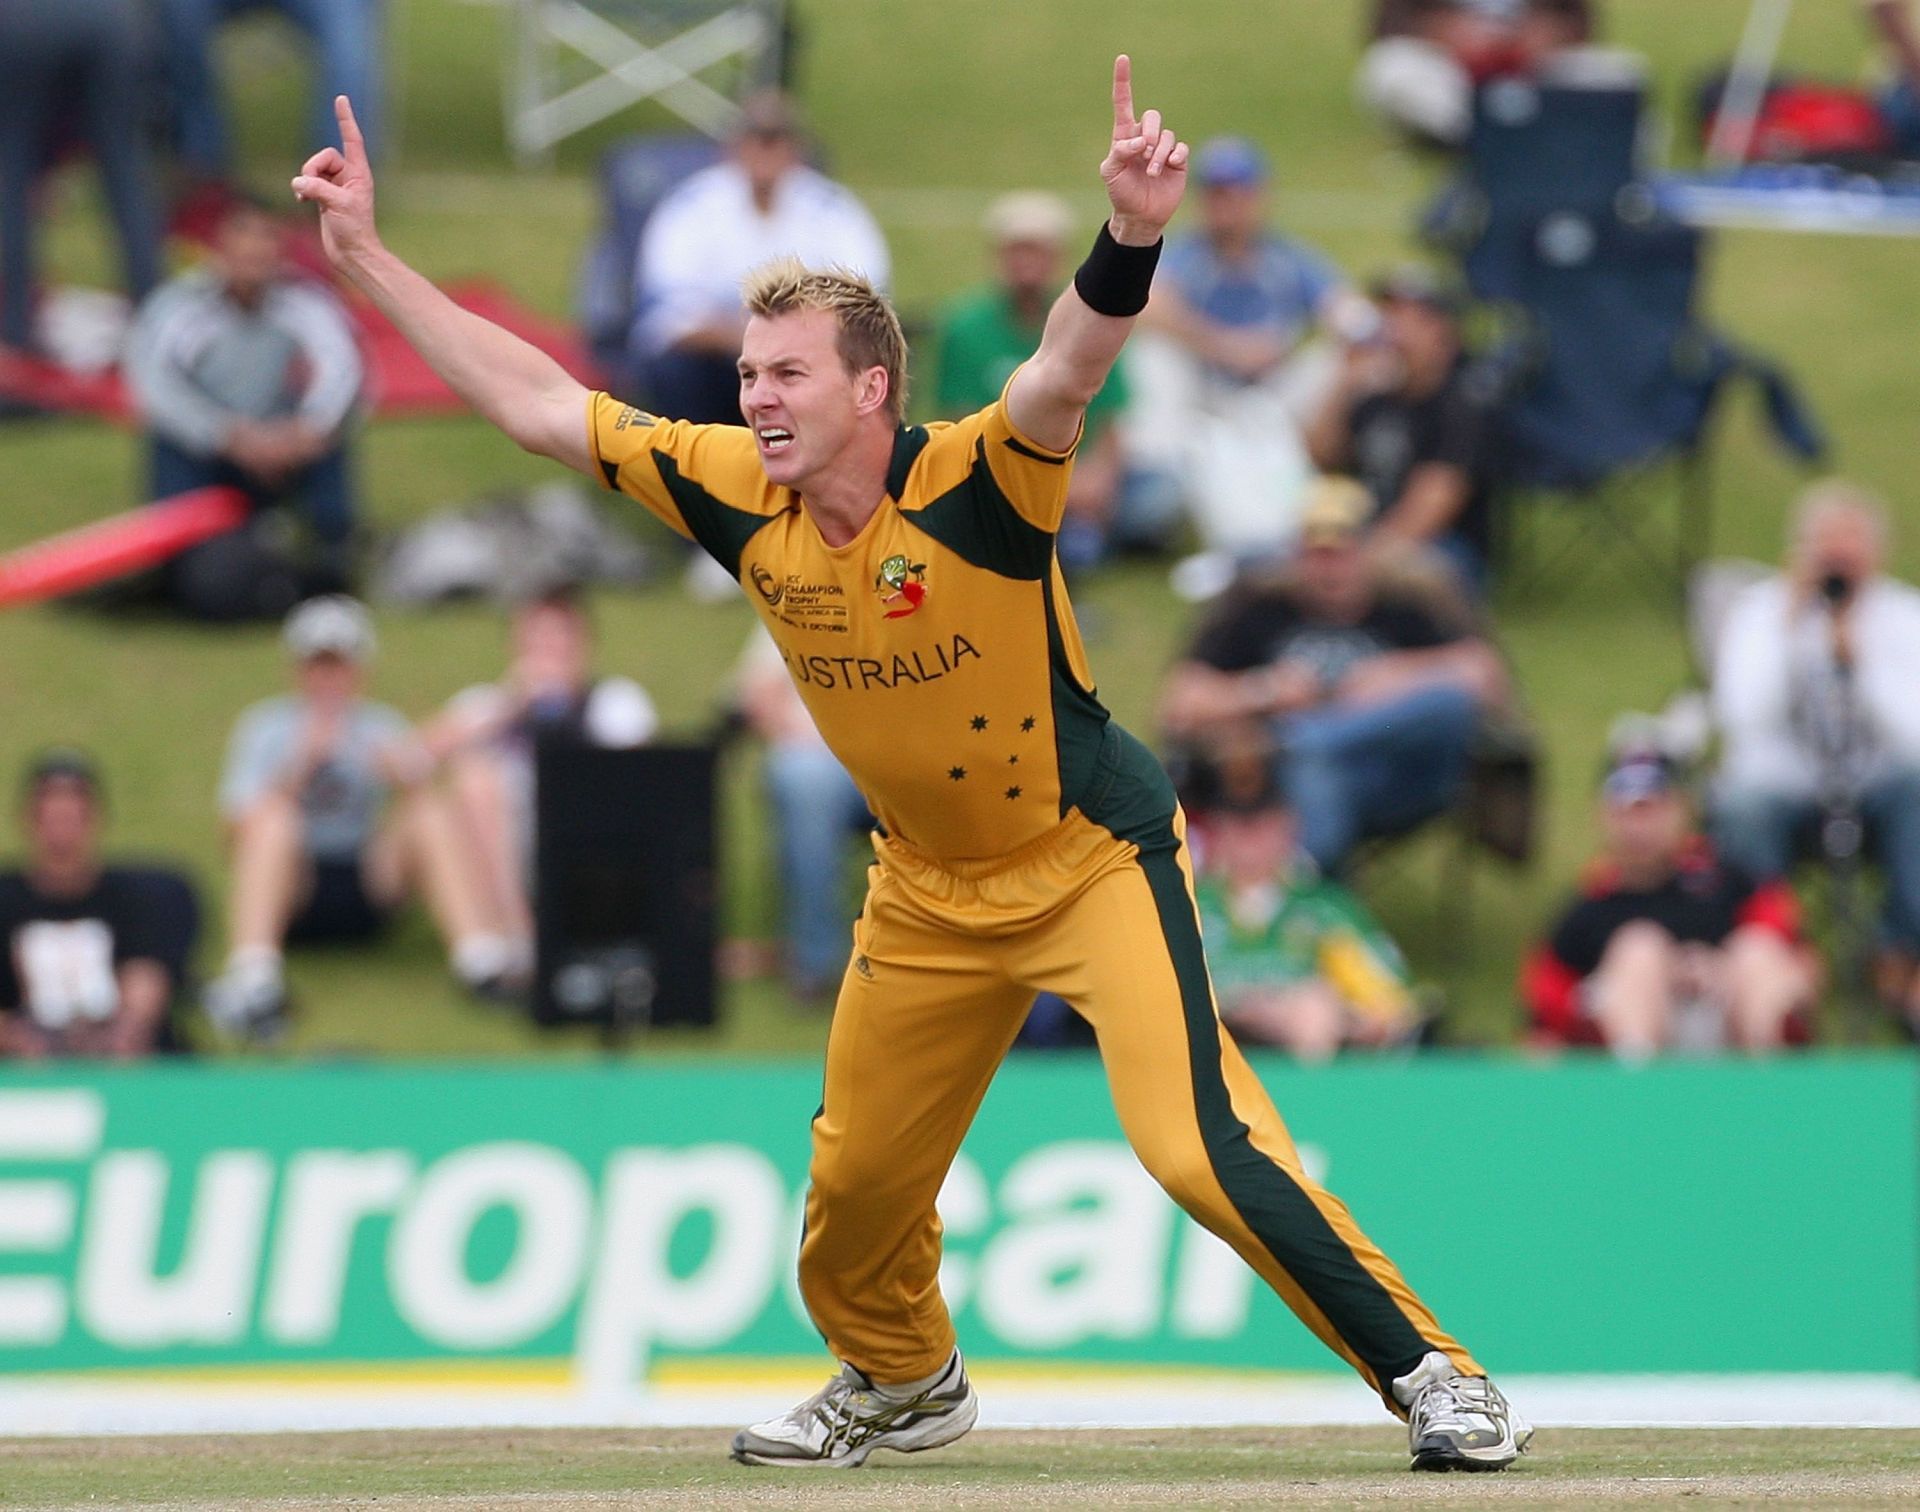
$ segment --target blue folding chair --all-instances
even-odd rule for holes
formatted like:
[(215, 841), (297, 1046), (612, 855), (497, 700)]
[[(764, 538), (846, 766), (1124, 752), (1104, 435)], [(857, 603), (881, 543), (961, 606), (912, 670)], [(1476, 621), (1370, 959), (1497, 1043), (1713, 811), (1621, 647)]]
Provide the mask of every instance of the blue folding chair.
[[(1507, 374), (1498, 564), (1505, 587), (1523, 589), (1553, 577), (1560, 561), (1577, 557), (1585, 568), (1598, 545), (1635, 558), (1636, 579), (1677, 600), (1688, 573), (1709, 549), (1712, 507), (1707, 445), (1717, 401), (1732, 377), (1758, 382), (1779, 441), (1809, 462), (1823, 449), (1819, 432), (1784, 375), (1712, 331), (1696, 313), (1702, 234), (1659, 213), (1641, 174), (1637, 155), (1644, 101), (1639, 86), (1567, 87), (1501, 79), (1480, 90), (1463, 175), (1427, 217), (1428, 235), (1456, 252), (1473, 295), (1495, 308), (1505, 332), (1495, 359)], [(1532, 559), (1517, 515), (1534, 501), (1564, 505), (1580, 525), (1549, 562)], [(1670, 492), (1672, 524), (1658, 523)]]
[(631, 138), (608, 149), (601, 157), (598, 176), (603, 215), (601, 231), (587, 250), (578, 278), (576, 302), (584, 335), (595, 360), (617, 394), (638, 400), (644, 393), (644, 376), (636, 369), (629, 341), (636, 314), (636, 267), (639, 244), (645, 225), (662, 198), (689, 175), (719, 160), (724, 148), (705, 136), (688, 133)]

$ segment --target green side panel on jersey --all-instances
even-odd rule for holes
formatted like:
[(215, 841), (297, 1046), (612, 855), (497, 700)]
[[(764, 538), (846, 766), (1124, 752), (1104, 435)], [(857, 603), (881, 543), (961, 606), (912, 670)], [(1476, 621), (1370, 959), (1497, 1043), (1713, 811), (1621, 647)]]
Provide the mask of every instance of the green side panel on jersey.
[[(1111, 724), (1111, 716), (1094, 691), (1082, 686), (1073, 672), (1062, 634), (1051, 570), (1042, 580), (1047, 628), (1052, 712), (1061, 797), (1060, 810), (1063, 817), (1070, 808), (1081, 807), (1083, 812), (1094, 791), (1100, 754), (1111, 733), (1124, 734)], [(1150, 775), (1165, 783), (1164, 773), (1157, 760), (1141, 748), (1152, 768)], [(1115, 752), (1118, 760), (1122, 744), (1116, 741)]]
[(1017, 581), (1042, 581), (1051, 574), (1054, 535), (1030, 523), (1017, 512), (992, 475), (982, 442), (976, 449), (976, 458), (966, 478), (919, 508), (903, 511), (903, 518), (974, 566)]
[(698, 483), (683, 477), (673, 459), (657, 450), (652, 455), (665, 486), (696, 541), (737, 580), (740, 572), (740, 558), (746, 543), (776, 517), (739, 509), (715, 497)]

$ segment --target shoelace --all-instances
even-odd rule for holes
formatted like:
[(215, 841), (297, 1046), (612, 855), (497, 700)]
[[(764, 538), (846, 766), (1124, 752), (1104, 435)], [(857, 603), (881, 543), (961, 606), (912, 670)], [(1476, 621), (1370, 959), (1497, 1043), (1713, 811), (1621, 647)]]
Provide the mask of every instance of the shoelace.
[(1422, 1393), (1417, 1408), (1423, 1419), (1431, 1419), (1445, 1409), (1461, 1412), (1477, 1412), (1496, 1417), (1505, 1410), (1504, 1399), (1487, 1378), (1456, 1375), (1431, 1382)]
[(854, 1416), (851, 1408), (857, 1400), (868, 1396), (849, 1367), (843, 1367), (840, 1373), (831, 1378), (820, 1390), (794, 1408), (786, 1415), (788, 1421), (799, 1427), (816, 1420), (831, 1431)]

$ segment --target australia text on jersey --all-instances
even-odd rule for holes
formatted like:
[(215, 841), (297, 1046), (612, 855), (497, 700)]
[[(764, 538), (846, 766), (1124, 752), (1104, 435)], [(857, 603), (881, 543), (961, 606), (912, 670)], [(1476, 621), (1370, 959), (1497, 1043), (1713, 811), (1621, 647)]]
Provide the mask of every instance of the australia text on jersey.
[(796, 655), (782, 648), (781, 654), (796, 681), (823, 689), (890, 689), (937, 680), (960, 669), (964, 661), (984, 659), (981, 652), (963, 634), (957, 633), (927, 648), (894, 654), (888, 662), (875, 658), (803, 653)]

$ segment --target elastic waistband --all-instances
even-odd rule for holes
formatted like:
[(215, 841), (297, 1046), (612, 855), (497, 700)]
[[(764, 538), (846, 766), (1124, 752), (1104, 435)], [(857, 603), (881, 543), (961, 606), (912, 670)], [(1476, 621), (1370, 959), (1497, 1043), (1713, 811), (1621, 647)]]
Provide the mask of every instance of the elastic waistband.
[(900, 837), (875, 832), (874, 843), (884, 862), (891, 853), (916, 869), (938, 871), (964, 881), (979, 881), (1058, 854), (1086, 841), (1091, 831), (1101, 838), (1111, 838), (1107, 831), (1073, 808), (1058, 824), (1010, 851), (983, 859), (939, 857)]
[(1100, 877), (1137, 855), (1137, 847), (1073, 809), (1060, 823), (1033, 840), (1001, 856), (974, 860), (936, 858), (898, 838), (874, 836), (882, 883), (891, 883), (888, 896), (931, 922), (975, 937), (1000, 937), (1019, 932), (1064, 906)]

